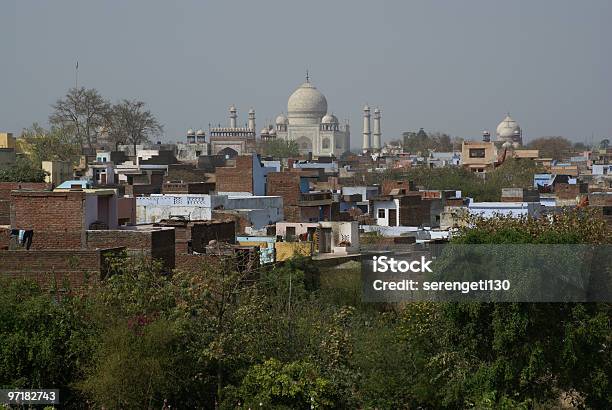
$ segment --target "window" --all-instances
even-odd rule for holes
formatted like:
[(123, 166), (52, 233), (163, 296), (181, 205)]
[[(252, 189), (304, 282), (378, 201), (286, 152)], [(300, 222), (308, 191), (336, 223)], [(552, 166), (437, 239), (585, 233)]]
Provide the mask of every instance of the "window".
[(330, 145), (330, 141), (329, 138), (324, 138), (322, 141), (322, 149), (329, 149)]
[(469, 149), (469, 157), (472, 158), (485, 158), (485, 149), (483, 148), (471, 148), (473, 149)]
[(378, 209), (378, 218), (385, 218), (386, 216), (386, 209)]
[(288, 242), (294, 242), (296, 238), (296, 231), (295, 227), (286, 227), (286, 234), (285, 234), (287, 243)]

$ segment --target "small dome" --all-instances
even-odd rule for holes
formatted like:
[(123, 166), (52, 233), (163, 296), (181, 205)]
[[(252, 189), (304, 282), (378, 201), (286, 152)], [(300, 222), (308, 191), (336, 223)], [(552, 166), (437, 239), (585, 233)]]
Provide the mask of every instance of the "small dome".
[(324, 124), (336, 124), (338, 123), (338, 119), (332, 114), (326, 114), (322, 119), (321, 123), (322, 122)]
[(255, 110), (252, 108), (250, 108), (248, 112), (250, 114), (255, 114)]
[(195, 136), (195, 133), (193, 129), (190, 129), (187, 131), (187, 135), (190, 136)]
[(276, 136), (276, 130), (273, 128), (269, 130), (268, 134), (271, 136)]
[(275, 123), (278, 125), (283, 125), (288, 123), (288, 119), (287, 118), (284, 114), (280, 114), (280, 115), (276, 117)]
[(366, 104), (363, 109), (363, 111), (370, 111), (370, 109), (369, 105)]
[(237, 111), (235, 106), (233, 104), (229, 107), (229, 111), (231, 112), (235, 112)]
[(260, 132), (261, 135), (269, 135), (269, 130), (266, 126), (265, 128), (263, 128)]
[(377, 106), (377, 108), (375, 108), (374, 113), (376, 114), (380, 114), (380, 110)]
[(196, 133), (197, 136), (204, 136), (205, 134), (203, 130), (201, 129), (199, 129)]

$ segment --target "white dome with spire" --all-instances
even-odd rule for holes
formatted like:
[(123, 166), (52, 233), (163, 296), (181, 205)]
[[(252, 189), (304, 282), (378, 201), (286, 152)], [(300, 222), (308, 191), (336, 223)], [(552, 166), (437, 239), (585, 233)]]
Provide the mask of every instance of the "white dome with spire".
[(189, 136), (195, 136), (195, 133), (193, 129), (188, 129), (187, 134)]
[(517, 138), (521, 136), (521, 129), (517, 122), (508, 115), (498, 124), (496, 131), (497, 140), (502, 141), (512, 141)]
[(324, 95), (319, 91), (318, 91), (308, 80), (294, 91), (288, 100), (288, 116), (290, 124), (310, 125), (319, 123), (321, 119), (327, 112), (327, 101)]
[(196, 133), (197, 136), (201, 136), (205, 135), (204, 131), (201, 129), (199, 129)]

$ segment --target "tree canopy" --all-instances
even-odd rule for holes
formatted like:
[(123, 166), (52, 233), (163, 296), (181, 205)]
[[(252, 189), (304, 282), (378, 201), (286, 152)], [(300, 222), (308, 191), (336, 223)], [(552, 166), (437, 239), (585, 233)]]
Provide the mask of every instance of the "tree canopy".
[[(86, 297), (49, 294), (32, 282), (3, 278), (0, 283), (0, 385), (22, 387), (52, 386), (62, 389), (62, 405), (75, 408), (87, 400), (92, 408), (213, 408), (337, 409), (342, 408), (554, 408), (562, 404), (590, 408), (612, 407), (611, 385), (610, 304), (582, 303), (474, 303), (423, 302), (398, 305), (361, 303), (360, 269), (334, 267), (323, 272), (308, 259), (294, 259), (282, 265), (245, 269), (243, 264), (232, 258), (206, 262), (198, 272), (161, 274), (161, 264), (146, 259), (128, 258), (126, 253), (109, 263), (111, 274), (97, 292)], [(611, 238), (602, 219), (581, 209), (556, 215), (554, 223), (547, 219), (476, 219), (452, 240), (457, 243), (609, 243)]]
[(551, 158), (555, 160), (561, 160), (568, 157), (573, 152), (572, 148), (573, 148), (572, 142), (563, 137), (557, 136), (555, 137), (543, 137), (532, 140), (527, 145), (528, 148), (539, 150), (540, 157), (547, 158)]

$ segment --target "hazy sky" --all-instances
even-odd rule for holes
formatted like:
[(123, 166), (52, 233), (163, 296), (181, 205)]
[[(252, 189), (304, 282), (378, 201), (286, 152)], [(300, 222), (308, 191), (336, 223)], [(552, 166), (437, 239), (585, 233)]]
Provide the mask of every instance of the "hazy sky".
[(286, 108), (287, 98), (303, 81), (308, 67), (312, 81), (327, 97), (329, 110), (352, 125), (352, 147), (361, 145), (361, 109), (365, 102), (382, 108), (383, 140), (397, 138), (402, 131), (423, 128), (476, 139), (484, 128), (493, 131), (507, 111), (523, 126), (525, 140), (546, 135), (563, 135), (578, 142), (612, 135), (612, 0), (494, 1), (490, 0), (408, 1), (292, 1), (284, 0), (174, 1), (160, 0), (52, 1), (0, 0), (0, 129), (16, 133), (36, 121), (46, 124), (51, 104), (75, 83), (74, 65), (79, 60), (79, 85), (94, 87), (111, 100), (135, 98), (144, 100), (165, 126), (167, 142), (183, 138), (186, 128), (208, 128), (208, 124), (227, 123), (227, 106), (237, 105), (240, 125), (246, 121), (246, 113), (251, 105), (256, 109), (258, 129)]

